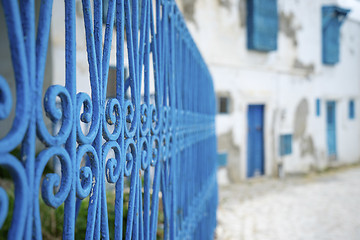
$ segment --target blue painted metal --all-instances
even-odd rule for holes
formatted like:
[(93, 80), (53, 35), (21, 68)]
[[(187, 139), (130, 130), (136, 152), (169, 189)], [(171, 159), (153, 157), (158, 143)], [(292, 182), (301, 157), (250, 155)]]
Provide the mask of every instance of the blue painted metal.
[(354, 119), (355, 117), (355, 104), (354, 100), (350, 100), (349, 103), (349, 119)]
[(334, 101), (329, 101), (326, 103), (327, 109), (327, 116), (326, 120), (327, 126), (327, 136), (328, 154), (330, 156), (335, 156), (335, 158), (337, 153), (336, 142), (336, 102)]
[(292, 134), (285, 134), (280, 136), (280, 156), (283, 156), (288, 155), (292, 153)]
[(226, 153), (218, 153), (218, 167), (223, 167), (227, 166), (227, 161), (228, 153), (224, 152)]
[[(187, 28), (181, 13), (173, 0), (156, 0), (154, 6), (152, 0), (108, 0), (105, 33), (103, 37), (103, 0), (82, 1), (91, 89), (91, 96), (76, 90), (76, 41), (75, 0), (65, 0), (66, 79), (65, 86), (55, 85), (49, 87), (42, 100), (42, 91), (53, 1), (42, 1), (36, 32), (34, 0), (22, 1), (0, 0), (4, 9), (16, 82), (16, 103), (14, 124), (7, 136), (0, 140), (0, 165), (9, 171), (15, 184), (15, 207), (8, 239), (42, 239), (39, 203), (39, 189), (45, 203), (55, 209), (64, 203), (63, 239), (74, 239), (75, 219), (83, 198), (89, 197), (86, 233), (86, 239), (156, 239), (160, 200), (164, 214), (164, 239), (213, 239), (216, 224), (217, 190), (216, 176), (217, 162), (215, 126), (216, 101), (211, 76)], [(116, 98), (106, 99), (106, 93), (113, 27), (116, 27)], [(11, 111), (12, 98), (8, 83), (0, 75), (0, 119), (6, 119)], [(105, 186), (106, 182), (115, 185), (115, 236), (110, 236)], [(4, 189), (0, 188), (0, 228), (8, 214), (8, 197)], [(44, 168), (55, 155), (61, 161), (61, 176), (55, 173), (43, 175)], [(127, 222), (123, 222), (124, 192), (125, 178), (130, 182)], [(47, 129), (42, 115), (43, 107), (50, 120), (61, 127), (55, 136)], [(21, 143), (21, 159), (17, 159), (9, 153)], [(36, 154), (36, 138), (40, 139), (47, 147)], [(129, 63), (129, 79), (124, 81), (125, 61)], [(84, 123), (90, 125), (88, 133), (84, 133), (81, 127)], [(125, 96), (126, 88), (130, 89), (129, 100)], [(58, 107), (57, 97), (61, 99), (61, 111)], [(155, 93), (150, 93), (150, 85), (154, 85)], [(150, 102), (150, 96), (155, 96), (155, 103)], [(127, 47), (128, 61), (124, 59)], [(112, 153), (113, 157), (108, 158), (108, 153)], [(126, 232), (121, 231), (126, 224)], [(151, 68), (154, 75), (150, 76)], [(84, 165), (84, 155), (87, 160)]]
[(321, 112), (321, 102), (319, 98), (317, 99), (316, 100), (316, 116), (320, 116)]
[(277, 0), (247, 0), (247, 43), (248, 49), (256, 50), (261, 51), (272, 51), (277, 49), (278, 20)]
[(333, 65), (339, 62), (340, 48), (340, 28), (346, 18), (346, 16), (351, 10), (338, 7), (334, 5), (327, 6), (323, 6), (322, 9), (322, 63), (329, 65)]
[(264, 105), (248, 105), (248, 132), (247, 163), (247, 177), (251, 177), (264, 174), (264, 138), (263, 134), (264, 124)]

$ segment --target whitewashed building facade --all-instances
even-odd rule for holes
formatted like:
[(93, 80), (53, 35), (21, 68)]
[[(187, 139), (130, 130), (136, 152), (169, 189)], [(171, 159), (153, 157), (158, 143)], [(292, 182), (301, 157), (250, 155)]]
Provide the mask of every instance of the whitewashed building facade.
[[(359, 162), (360, 158), (360, 101), (360, 2), (353, 0), (315, 0), (311, 1), (301, 0), (276, 0), (278, 22), (276, 50), (268, 51), (248, 50), (247, 35), (249, 31), (247, 24), (247, 0), (179, 0), (182, 9), (192, 34), (210, 68), (218, 98), (218, 107), (220, 112), (217, 117), (218, 152), (227, 154), (227, 163), (225, 168), (220, 168), (221, 181), (229, 180), (235, 182), (257, 175), (274, 176), (289, 174), (305, 173), (314, 170), (322, 170), (328, 167)], [(325, 64), (322, 57), (323, 51), (322, 30), (324, 26), (322, 11), (323, 6), (335, 6), (342, 10), (350, 10), (339, 29), (339, 61), (334, 64)], [(254, 107), (260, 107), (262, 121), (256, 130), (261, 132), (263, 138), (251, 146), (251, 129)], [(262, 171), (251, 166), (260, 153)]]

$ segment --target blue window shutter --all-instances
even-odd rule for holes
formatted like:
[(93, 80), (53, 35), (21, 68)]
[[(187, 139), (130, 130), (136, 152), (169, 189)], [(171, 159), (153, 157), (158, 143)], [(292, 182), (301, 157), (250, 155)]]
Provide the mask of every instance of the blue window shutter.
[(336, 6), (330, 5), (332, 6), (326, 6), (322, 7), (322, 60), (324, 64), (333, 65), (339, 62), (340, 48), (340, 42), (339, 38), (340, 32), (340, 28), (350, 10), (340, 8)]
[(278, 23), (277, 0), (247, 0), (247, 41), (248, 49), (262, 51), (272, 51), (277, 49), (277, 41)]
[(320, 110), (321, 112), (320, 108), (321, 110), (320, 100), (321, 99), (316, 99), (316, 116), (320, 116)]
[(355, 117), (355, 104), (354, 100), (350, 100), (349, 103), (349, 119), (354, 119)]
[(225, 153), (218, 153), (218, 167), (225, 167), (227, 164), (227, 155), (229, 154)]
[(290, 134), (285, 134), (280, 136), (280, 156), (289, 155), (292, 153), (292, 135)]

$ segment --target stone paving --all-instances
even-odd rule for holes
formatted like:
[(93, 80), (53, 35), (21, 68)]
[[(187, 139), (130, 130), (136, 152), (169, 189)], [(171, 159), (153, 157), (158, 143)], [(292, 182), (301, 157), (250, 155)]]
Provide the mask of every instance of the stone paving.
[(216, 239), (223, 240), (231, 239), (240, 240), (360, 240), (360, 167), (359, 167), (303, 177), (291, 178), (285, 180), (267, 179), (258, 179), (242, 184), (219, 187), (219, 206), (217, 214), (218, 224), (216, 231)]

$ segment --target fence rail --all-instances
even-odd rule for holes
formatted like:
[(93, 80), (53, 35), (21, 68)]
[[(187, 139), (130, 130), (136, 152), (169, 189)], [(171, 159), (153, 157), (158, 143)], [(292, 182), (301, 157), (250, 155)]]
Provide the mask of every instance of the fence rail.
[[(46, 64), (53, 7), (53, 0), (42, 0), (37, 16), (34, 0), (1, 0), (6, 22), (16, 86), (16, 95), (13, 100), (8, 81), (0, 75), (0, 121), (8, 120), (15, 99), (15, 116), (10, 131), (0, 141), (0, 167), (10, 173), (14, 187), (15, 200), (13, 208), (9, 202), (9, 189), (0, 188), (0, 229), (6, 221), (12, 221), (8, 233), (8, 239), (42, 239), (42, 220), (40, 201), (53, 208), (64, 207), (62, 234), (63, 239), (74, 239), (81, 205), (87, 204), (86, 239), (156, 239), (160, 223), (163, 228), (162, 237), (166, 239), (213, 239), (216, 222), (217, 194), (216, 171), (216, 140), (214, 128), (215, 99), (211, 76), (189, 32), (178, 8), (173, 0), (107, 0), (82, 0), (81, 5), (86, 37), (86, 44), (91, 90), (91, 94), (77, 92), (76, 37), (76, 0), (65, 0), (65, 86), (51, 85), (42, 97), (44, 74)], [(116, 97), (106, 99), (110, 52), (116, 50)], [(61, 172), (43, 173), (54, 157), (60, 160)], [(46, 127), (43, 111), (53, 124), (60, 127), (56, 134)], [(107, 186), (112, 186), (115, 197), (110, 204), (107, 196)], [(20, 156), (16, 158), (12, 152), (17, 147), (21, 148)], [(113, 34), (116, 34), (116, 49), (111, 49)], [(38, 154), (37, 138), (45, 146)], [(103, 26), (103, 10), (107, 6), (106, 24)], [(129, 77), (124, 76), (125, 67), (129, 69)], [(115, 205), (115, 212), (109, 212), (110, 205)], [(130, 183), (128, 194), (126, 190), (126, 182)], [(88, 126), (88, 131), (83, 131), (83, 126)], [(150, 95), (155, 95), (155, 100), (151, 100)], [(115, 228), (113, 235), (108, 231)]]

